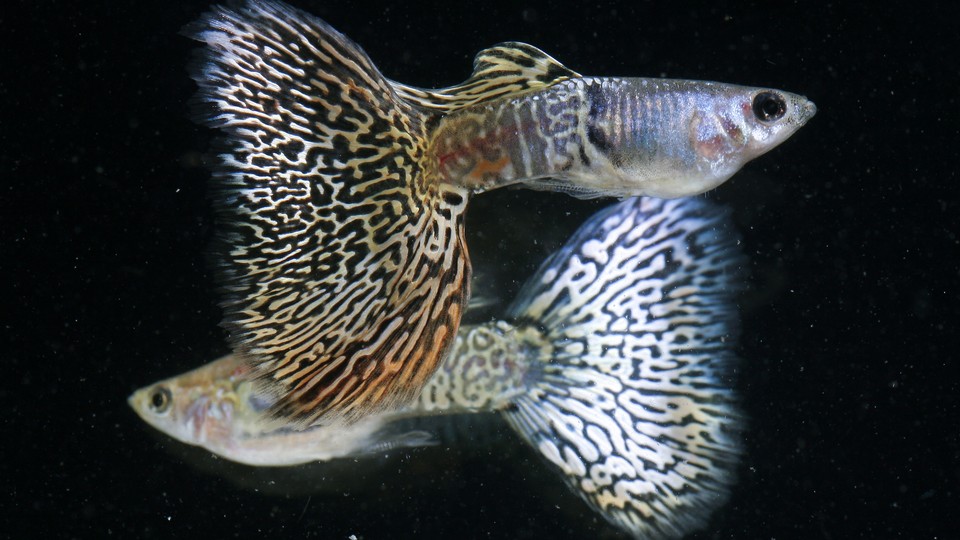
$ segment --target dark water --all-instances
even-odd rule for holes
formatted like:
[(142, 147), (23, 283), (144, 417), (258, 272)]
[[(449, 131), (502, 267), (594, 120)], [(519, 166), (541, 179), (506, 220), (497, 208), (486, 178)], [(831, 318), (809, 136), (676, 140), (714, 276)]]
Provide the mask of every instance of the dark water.
[[(496, 42), (513, 39), (536, 44), (580, 73), (709, 79), (788, 89), (813, 98), (820, 112), (801, 132), (709, 196), (733, 206), (751, 262), (751, 291), (743, 298), (744, 334), (739, 388), (751, 420), (741, 477), (730, 502), (696, 538), (960, 538), (960, 454), (957, 349), (960, 248), (958, 244), (958, 38), (950, 17), (921, 3), (861, 11), (836, 4), (753, 5), (704, 2), (689, 8), (678, 3), (590, 2), (565, 6), (440, 2), (409, 8), (388, 4), (299, 1), (364, 46), (388, 77), (422, 86), (443, 86), (466, 78), (473, 53)], [(125, 538), (349, 538), (615, 538), (619, 534), (572, 495), (532, 451), (494, 421), (486, 436), (355, 463), (275, 472), (231, 466), (155, 435), (126, 408), (125, 396), (139, 386), (201, 364), (226, 351), (204, 253), (212, 228), (200, 158), (212, 134), (189, 121), (187, 103), (195, 89), (184, 68), (194, 45), (176, 32), (206, 9), (206, 2), (47, 3), (0, 14), (6, 63), (0, 83), (0, 148), (4, 363), (0, 537), (20, 537), (28, 530), (46, 537)], [(504, 191), (477, 198), (468, 217), (474, 261), (507, 300), (538, 263), (602, 203), (521, 191)]]

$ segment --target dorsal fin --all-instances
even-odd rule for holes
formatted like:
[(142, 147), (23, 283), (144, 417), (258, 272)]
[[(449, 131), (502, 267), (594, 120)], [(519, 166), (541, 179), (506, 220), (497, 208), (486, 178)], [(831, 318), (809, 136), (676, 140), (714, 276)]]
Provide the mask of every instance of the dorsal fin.
[(514, 95), (550, 86), (567, 79), (581, 77), (577, 73), (569, 69), (539, 49), (528, 44), (516, 42), (506, 42), (484, 50), (475, 56), (472, 75), (460, 84), (441, 89), (421, 89), (393, 82), (398, 95), (421, 107), (446, 113), (478, 103), (508, 95)]

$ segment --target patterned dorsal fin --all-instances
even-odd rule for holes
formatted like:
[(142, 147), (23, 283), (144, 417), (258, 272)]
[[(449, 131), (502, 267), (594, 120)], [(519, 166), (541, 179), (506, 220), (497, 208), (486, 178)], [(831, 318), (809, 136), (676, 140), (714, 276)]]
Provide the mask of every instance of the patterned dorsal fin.
[(472, 75), (463, 83), (443, 89), (421, 89), (393, 82), (399, 96), (421, 107), (446, 113), (465, 107), (509, 95), (518, 95), (532, 90), (541, 89), (571, 78), (577, 78), (581, 76), (537, 48), (527, 44), (516, 42), (506, 42), (484, 50), (475, 56)]
[(468, 193), (454, 186), (435, 186), (425, 179), (420, 163), (425, 143), (423, 113), (396, 97), (392, 87), (357, 45), (316, 17), (277, 2), (251, 1), (216, 8), (185, 32), (205, 44), (195, 69), (203, 122), (225, 132), (219, 166), (213, 173), (222, 249), (225, 323), (236, 351), (252, 359), (264, 390), (276, 398), (269, 415), (284, 426), (297, 427), (347, 422), (406, 403), (415, 396), (450, 347), (469, 293), (469, 266), (461, 226)]

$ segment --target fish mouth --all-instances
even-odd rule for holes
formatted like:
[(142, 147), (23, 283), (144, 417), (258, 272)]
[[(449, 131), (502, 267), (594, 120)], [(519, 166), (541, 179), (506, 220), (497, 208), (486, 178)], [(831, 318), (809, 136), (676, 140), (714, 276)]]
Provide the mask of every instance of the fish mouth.
[(151, 424), (150, 420), (144, 411), (143, 402), (143, 390), (138, 390), (131, 394), (126, 400), (130, 408), (142, 419)]
[(817, 111), (816, 105), (811, 101), (803, 97), (803, 100), (800, 104), (800, 113), (801, 123), (805, 123), (815, 115)]
[(134, 411), (138, 411), (138, 401), (137, 399), (141, 391), (136, 391), (128, 396), (127, 400), (126, 400), (128, 404)]

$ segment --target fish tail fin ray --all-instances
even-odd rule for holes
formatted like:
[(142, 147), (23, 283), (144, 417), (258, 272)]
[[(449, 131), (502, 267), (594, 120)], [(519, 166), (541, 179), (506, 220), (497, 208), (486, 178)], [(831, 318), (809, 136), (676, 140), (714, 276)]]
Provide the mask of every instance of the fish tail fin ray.
[(671, 201), (637, 197), (622, 202), (592, 217), (564, 247), (546, 261), (509, 309), (524, 350), (531, 351), (540, 365), (528, 371), (528, 390), (503, 411), (509, 423), (558, 470), (576, 493), (613, 523), (639, 538), (679, 537), (703, 525), (711, 512), (726, 500), (741, 449), (739, 429), (742, 419), (732, 393), (731, 372), (739, 325), (733, 299), (741, 280), (742, 257), (727, 212), (698, 197)]
[(224, 323), (235, 349), (252, 359), (264, 390), (277, 397), (272, 416), (285, 424), (303, 427), (340, 420), (355, 421), (364, 415), (397, 407), (413, 398), (450, 346), (469, 294), (469, 266), (462, 238), (462, 218), (468, 193), (456, 187), (432, 185), (422, 172), (427, 113), (402, 99), (358, 46), (318, 18), (278, 2), (250, 0), (216, 7), (183, 32), (204, 44), (191, 71), (198, 85), (201, 122), (224, 132), (213, 180), (221, 247)]

